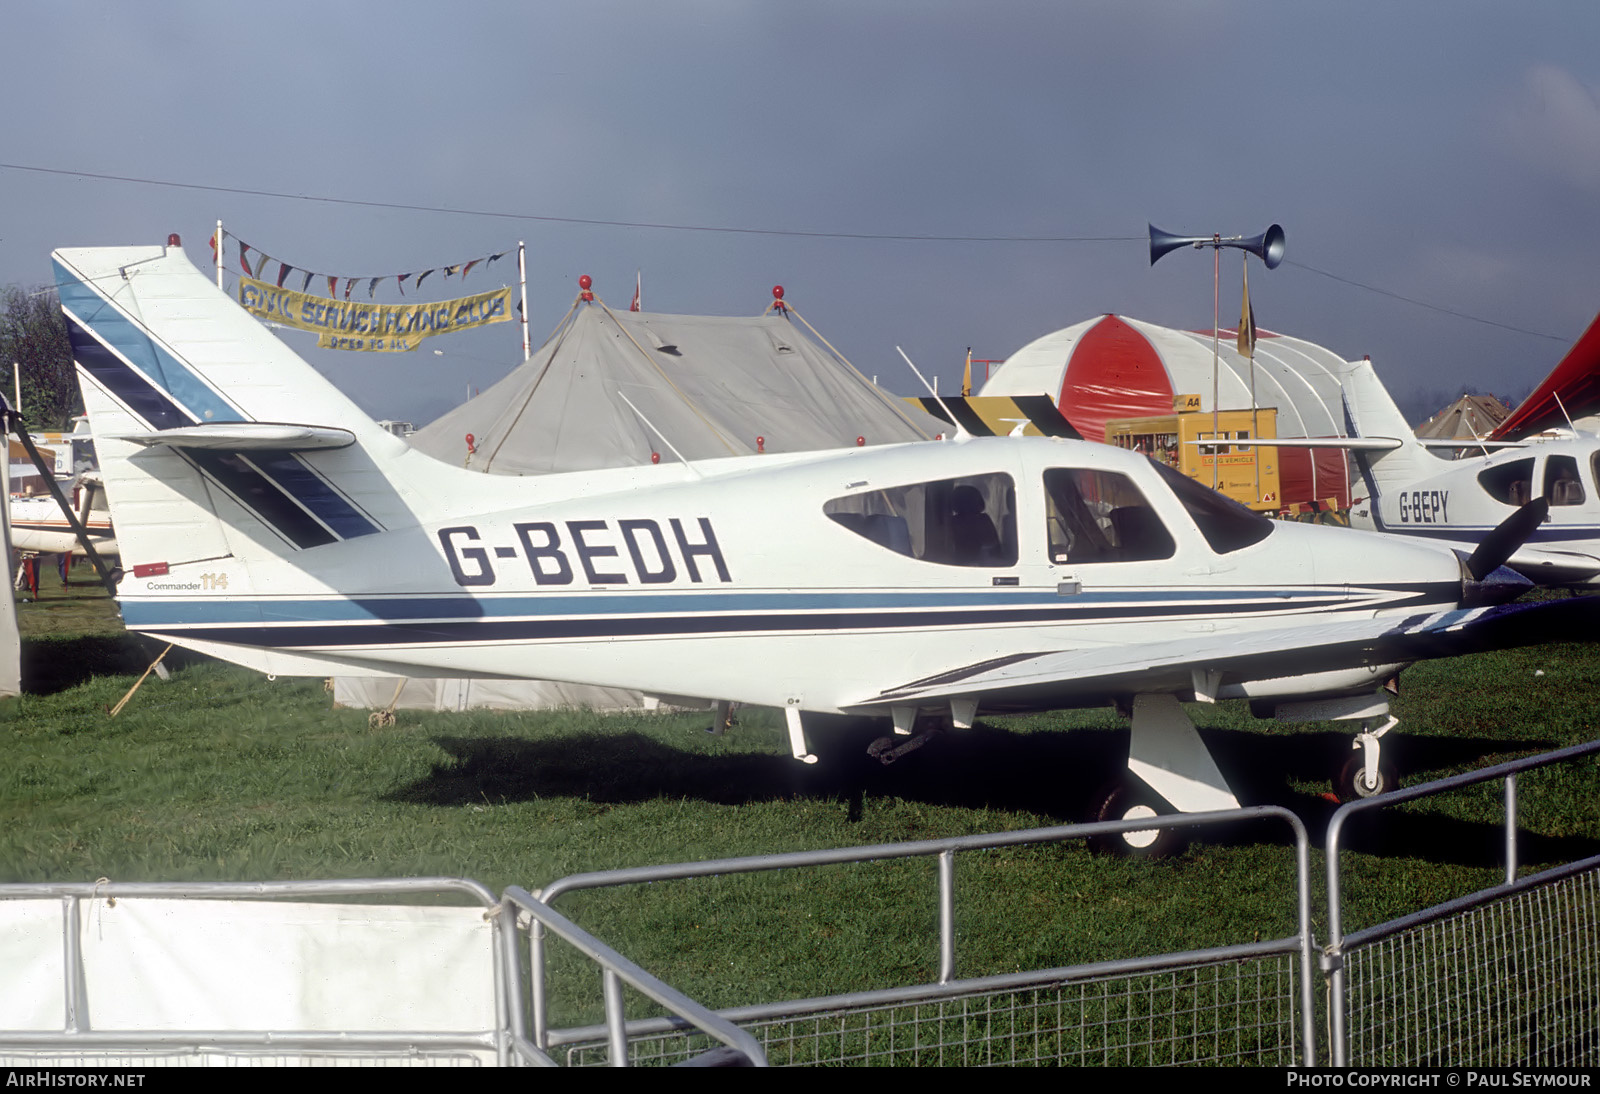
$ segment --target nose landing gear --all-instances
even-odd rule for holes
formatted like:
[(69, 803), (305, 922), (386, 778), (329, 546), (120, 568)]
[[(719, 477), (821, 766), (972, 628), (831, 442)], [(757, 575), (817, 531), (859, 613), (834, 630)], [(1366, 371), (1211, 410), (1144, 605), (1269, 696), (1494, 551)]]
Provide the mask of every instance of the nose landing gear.
[(1399, 784), (1398, 774), (1391, 758), (1382, 752), (1380, 739), (1398, 724), (1398, 719), (1389, 715), (1378, 725), (1379, 719), (1372, 719), (1352, 743), (1352, 754), (1343, 764), (1333, 783), (1334, 791), (1342, 803), (1370, 797), (1398, 788)]

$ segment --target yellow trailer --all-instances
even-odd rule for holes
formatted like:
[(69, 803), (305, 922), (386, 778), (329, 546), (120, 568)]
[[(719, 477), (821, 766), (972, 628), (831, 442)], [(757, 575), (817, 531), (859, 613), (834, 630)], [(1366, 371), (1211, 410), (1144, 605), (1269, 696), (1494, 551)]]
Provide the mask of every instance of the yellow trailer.
[[(1255, 510), (1275, 510), (1281, 506), (1276, 447), (1263, 449), (1249, 442), (1276, 438), (1276, 407), (1221, 411), (1216, 415), (1198, 410), (1198, 396), (1176, 396), (1175, 402), (1177, 409), (1171, 415), (1109, 420), (1106, 425), (1104, 442), (1147, 455)], [(1191, 442), (1216, 440), (1222, 442), (1214, 446)]]

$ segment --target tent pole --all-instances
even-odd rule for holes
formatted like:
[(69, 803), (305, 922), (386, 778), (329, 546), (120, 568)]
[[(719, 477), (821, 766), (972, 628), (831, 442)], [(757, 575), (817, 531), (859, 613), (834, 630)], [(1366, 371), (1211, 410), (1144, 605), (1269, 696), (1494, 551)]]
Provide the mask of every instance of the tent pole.
[[(1220, 460), (1222, 449), (1217, 443), (1220, 439), (1219, 424), (1219, 339), (1220, 317), (1219, 307), (1220, 293), (1220, 246), (1213, 246), (1214, 262), (1214, 315), (1213, 338), (1213, 429), (1212, 433), (1213, 479), (1213, 489), (1217, 489), (1219, 485)], [(1220, 234), (1216, 238), (1220, 240)]]
[(521, 314), (522, 342), (525, 363), (531, 358), (531, 349), (527, 303), (525, 252), (525, 245), (524, 241), (519, 241), (518, 250), (518, 263), (521, 298)]

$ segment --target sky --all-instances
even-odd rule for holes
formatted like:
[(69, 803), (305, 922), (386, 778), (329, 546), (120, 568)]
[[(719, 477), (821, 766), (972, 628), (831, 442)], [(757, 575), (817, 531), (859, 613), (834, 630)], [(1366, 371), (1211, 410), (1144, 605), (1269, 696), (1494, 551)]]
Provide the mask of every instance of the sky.
[[(950, 391), (966, 354), (1001, 359), (1041, 335), (1107, 311), (1189, 330), (1211, 328), (1211, 256), (1183, 249), (1149, 265), (1147, 224), (1183, 235), (1257, 235), (1273, 222), (1286, 230), (1286, 262), (1271, 273), (1252, 260), (1251, 294), (1259, 327), (1314, 341), (1351, 360), (1367, 355), (1403, 405), (1432, 410), (1466, 387), (1520, 398), (1552, 367), (1600, 307), (1600, 6), (1581, 3), (1283, 3), (1246, 0), (1027, 2), (732, 0), (537, 2), (109, 3), (0, 1), (0, 60), (14, 103), (0, 124), (0, 284), (46, 285), (53, 247), (158, 243), (175, 231), (203, 270), (214, 225), (297, 268), (370, 277), (438, 267), (526, 244), (531, 335), (536, 347), (572, 305), (582, 273), (611, 306), (627, 308), (638, 276), (647, 311), (758, 315), (779, 283), (796, 309), (864, 372), (904, 395), (918, 392), (897, 345)], [(409, 355), (319, 352), (310, 333), (281, 334), (374, 417), (428, 422), (521, 362), (520, 334), (512, 325), (431, 340)], [(1223, 252), (1222, 325), (1238, 319), (1239, 252)], [(456, 291), (483, 291), (515, 278), (503, 260)]]

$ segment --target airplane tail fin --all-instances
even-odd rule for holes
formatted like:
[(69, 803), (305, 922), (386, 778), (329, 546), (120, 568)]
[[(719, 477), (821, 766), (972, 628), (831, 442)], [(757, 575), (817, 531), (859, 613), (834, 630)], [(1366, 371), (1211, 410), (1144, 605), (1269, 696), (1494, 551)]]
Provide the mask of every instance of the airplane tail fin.
[(125, 568), (159, 573), (193, 562), (287, 558), (424, 521), (451, 498), (473, 493), (477, 477), (430, 459), (388, 433), (194, 267), (174, 240), (164, 246), (61, 249), (51, 257)]
[(1369, 495), (1375, 499), (1385, 491), (1399, 488), (1405, 484), (1438, 472), (1442, 461), (1420, 444), (1368, 360), (1356, 363), (1341, 377), (1347, 434), (1352, 437), (1389, 439), (1398, 442), (1397, 446), (1384, 450), (1355, 450), (1353, 454), (1368, 488)]

